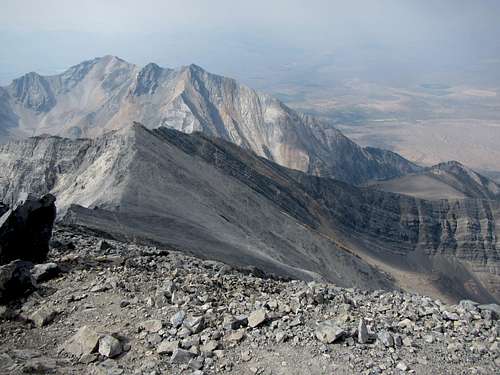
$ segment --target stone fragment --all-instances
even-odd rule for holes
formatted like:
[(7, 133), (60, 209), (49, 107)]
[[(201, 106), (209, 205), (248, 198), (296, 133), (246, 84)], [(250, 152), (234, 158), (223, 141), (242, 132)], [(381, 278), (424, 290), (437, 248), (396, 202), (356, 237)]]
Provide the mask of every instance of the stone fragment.
[(236, 330), (240, 328), (245, 327), (248, 325), (248, 317), (245, 315), (240, 315), (233, 317), (230, 321), (227, 327), (233, 330)]
[(245, 350), (241, 352), (241, 359), (245, 362), (247, 362), (251, 360), (252, 356), (251, 357), (251, 352), (249, 350)]
[(138, 326), (142, 329), (150, 333), (156, 333), (162, 329), (163, 325), (161, 320), (147, 320), (149, 321), (144, 321)]
[(169, 341), (163, 340), (160, 344), (157, 349), (157, 353), (160, 354), (170, 354), (174, 352), (179, 346), (179, 341), (177, 340), (173, 341)]
[(184, 327), (188, 329), (192, 334), (195, 334), (201, 332), (204, 328), (204, 317), (202, 316), (197, 316), (199, 317), (195, 317), (184, 319), (183, 323)]
[(78, 358), (86, 354), (90, 354), (96, 350), (100, 339), (100, 335), (90, 328), (85, 325), (78, 330), (76, 334), (67, 340), (63, 345), (63, 349), (68, 353), (73, 355)]
[(189, 363), (190, 360), (196, 356), (195, 354), (189, 351), (180, 348), (176, 348), (173, 352), (170, 362), (173, 364), (185, 364)]
[(369, 335), (367, 327), (365, 322), (364, 319), (361, 319), (358, 325), (358, 342), (362, 344), (364, 344), (368, 343), (369, 339)]
[(457, 321), (461, 318), (458, 315), (458, 314), (452, 312), (446, 311), (445, 310), (442, 314), (443, 319), (451, 321)]
[(280, 331), (276, 334), (275, 338), (277, 343), (281, 343), (285, 342), (288, 338), (288, 336), (286, 332)]
[(265, 309), (260, 309), (251, 313), (248, 318), (248, 326), (252, 328), (255, 328), (261, 325), (265, 322), (267, 318), (267, 314)]
[(181, 310), (176, 313), (170, 318), (170, 321), (173, 327), (176, 328), (180, 327), (183, 323), (186, 316), (186, 315), (185, 311)]
[(380, 342), (386, 347), (393, 347), (394, 345), (394, 341), (393, 337), (389, 332), (385, 331), (381, 332), (377, 335), (377, 336)]
[(477, 306), (479, 310), (484, 311), (489, 311), (493, 313), (492, 315), (492, 319), (498, 320), (500, 317), (500, 305), (496, 304), (487, 304), (485, 305), (479, 305)]
[(405, 372), (409, 370), (409, 367), (403, 362), (399, 362), (396, 367), (399, 370)]
[(341, 328), (337, 326), (335, 322), (331, 321), (325, 321), (320, 323), (315, 331), (315, 335), (318, 340), (326, 344), (331, 344), (345, 336), (346, 332)]
[(55, 310), (47, 306), (43, 306), (36, 311), (31, 315), (29, 319), (34, 323), (36, 327), (40, 328), (51, 323), (57, 314), (58, 312)]
[(190, 368), (194, 370), (200, 370), (202, 369), (204, 365), (204, 361), (202, 357), (198, 358), (194, 358), (189, 361), (188, 366)]
[(123, 352), (123, 348), (120, 341), (114, 337), (110, 335), (103, 336), (99, 340), (99, 346), (98, 350), (100, 354), (104, 356), (109, 358), (113, 358), (119, 355)]
[(233, 332), (228, 335), (226, 340), (230, 342), (236, 342), (236, 343), (240, 342), (244, 338), (246, 334), (244, 329), (240, 329), (238, 330)]
[(100, 240), (97, 245), (97, 249), (103, 251), (104, 251), (115, 248), (111, 244), (104, 240)]
[(219, 347), (219, 345), (218, 341), (214, 340), (209, 340), (209, 341), (200, 347), (201, 352), (204, 353), (211, 353)]
[(55, 277), (59, 274), (60, 270), (56, 263), (50, 262), (52, 263), (47, 263), (34, 265), (33, 269), (31, 271), (33, 277), (36, 282), (43, 282)]

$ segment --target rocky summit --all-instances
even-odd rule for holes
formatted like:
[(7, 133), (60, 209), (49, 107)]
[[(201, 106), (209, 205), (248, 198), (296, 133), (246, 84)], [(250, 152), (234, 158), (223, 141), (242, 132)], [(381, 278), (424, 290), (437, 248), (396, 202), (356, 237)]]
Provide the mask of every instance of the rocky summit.
[[(262, 273), (229, 266), (219, 262), (194, 258), (168, 248), (147, 246), (104, 239), (77, 228), (57, 227), (48, 261), (56, 264), (62, 271), (39, 283), (32, 294), (0, 306), (0, 374), (46, 374), (331, 374), (497, 374), (500, 367), (500, 306), (494, 304), (482, 305), (468, 299), (452, 305), (424, 296), (395, 291), (348, 289), (333, 284), (271, 278)], [(101, 245), (103, 240), (109, 245), (105, 250)]]

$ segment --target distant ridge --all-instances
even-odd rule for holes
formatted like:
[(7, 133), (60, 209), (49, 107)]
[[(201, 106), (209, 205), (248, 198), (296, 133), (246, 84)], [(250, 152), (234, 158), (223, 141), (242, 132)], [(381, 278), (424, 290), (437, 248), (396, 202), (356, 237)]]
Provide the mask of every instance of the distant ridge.
[(176, 69), (166, 69), (152, 63), (139, 67), (114, 56), (105, 56), (83, 62), (58, 75), (46, 76), (30, 73), (13, 81), (11, 85), (0, 89), (0, 140), (19, 138), (45, 133), (75, 138), (80, 137), (94, 137), (114, 129), (118, 129), (133, 121), (139, 121), (149, 128), (164, 126), (188, 133), (197, 131), (227, 140), (281, 165), (316, 175), (333, 177), (350, 183), (359, 184), (369, 181), (391, 178), (418, 171), (419, 167), (396, 154), (385, 150), (360, 147), (330, 125), (315, 118), (298, 113), (271, 96), (259, 93), (231, 79), (209, 73), (194, 64)]

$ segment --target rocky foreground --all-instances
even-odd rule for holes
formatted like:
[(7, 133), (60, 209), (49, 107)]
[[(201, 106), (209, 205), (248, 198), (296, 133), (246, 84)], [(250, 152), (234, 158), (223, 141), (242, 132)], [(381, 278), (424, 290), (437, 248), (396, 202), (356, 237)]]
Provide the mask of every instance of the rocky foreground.
[(367, 291), (339, 288), (334, 285), (270, 279), (257, 270), (235, 269), (221, 263), (193, 258), (174, 251), (102, 239), (81, 231), (60, 227), (55, 230), (47, 264), (35, 266), (32, 270), (37, 289), (28, 296), (0, 305), (0, 373), (79, 374), (331, 374), (492, 374), (500, 372), (500, 307), (496, 305), (478, 305), (471, 301), (462, 301), (459, 305), (450, 306), (426, 297), (399, 292)]

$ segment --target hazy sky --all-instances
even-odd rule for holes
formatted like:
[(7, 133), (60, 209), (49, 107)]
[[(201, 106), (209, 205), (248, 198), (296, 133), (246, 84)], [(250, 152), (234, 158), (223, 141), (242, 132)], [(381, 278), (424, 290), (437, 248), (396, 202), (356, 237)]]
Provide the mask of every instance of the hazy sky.
[[(249, 1), (219, 0), (0, 0), (0, 82), (4, 83), (24, 72), (33, 70), (45, 73), (55, 73), (71, 64), (100, 55), (114, 54), (141, 65), (152, 60), (168, 67), (194, 62), (216, 72), (233, 75), (244, 80), (271, 79), (284, 70), (292, 71), (283, 78), (310, 76), (319, 79), (360, 77), (369, 80), (385, 80), (393, 82), (423, 79), (428, 76), (439, 80), (456, 79), (463, 73), (464, 78), (487, 82), (500, 82), (500, 0), (256, 0)], [(459, 72), (449, 79), (443, 72)]]

